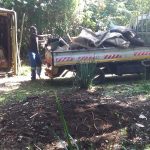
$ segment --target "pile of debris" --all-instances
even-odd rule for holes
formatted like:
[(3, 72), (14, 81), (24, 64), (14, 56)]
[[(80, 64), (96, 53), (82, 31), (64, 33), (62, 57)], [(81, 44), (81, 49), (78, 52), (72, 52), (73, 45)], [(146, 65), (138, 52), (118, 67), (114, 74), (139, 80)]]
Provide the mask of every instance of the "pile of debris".
[(144, 46), (144, 42), (137, 34), (137, 33), (130, 28), (123, 26), (116, 26), (108, 31), (102, 31), (94, 32), (90, 29), (84, 28), (83, 27), (81, 33), (77, 36), (76, 37), (72, 37), (68, 36), (69, 38), (69, 42), (67, 42), (63, 39), (61, 38), (49, 38), (47, 43), (46, 46), (50, 46), (48, 45), (52, 46), (50, 47), (52, 51), (57, 50), (73, 50), (84, 49), (99, 48), (114, 47), (123, 48), (127, 48), (131, 46)]

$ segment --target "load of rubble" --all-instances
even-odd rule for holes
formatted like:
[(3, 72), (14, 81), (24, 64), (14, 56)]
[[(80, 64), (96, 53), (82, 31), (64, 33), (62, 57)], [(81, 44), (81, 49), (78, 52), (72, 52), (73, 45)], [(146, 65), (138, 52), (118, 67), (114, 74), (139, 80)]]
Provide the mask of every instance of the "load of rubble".
[(49, 38), (47, 42), (46, 46), (50, 45), (52, 51), (63, 50), (70, 50), (89, 49), (114, 47), (119, 48), (128, 48), (132, 46), (144, 46), (144, 41), (139, 37), (135, 31), (130, 28), (123, 26), (115, 26), (115, 27), (107, 31), (102, 31), (94, 32), (90, 29), (84, 28), (83, 27), (79, 35), (75, 37), (71, 37), (68, 35), (69, 40), (65, 40), (62, 38)]

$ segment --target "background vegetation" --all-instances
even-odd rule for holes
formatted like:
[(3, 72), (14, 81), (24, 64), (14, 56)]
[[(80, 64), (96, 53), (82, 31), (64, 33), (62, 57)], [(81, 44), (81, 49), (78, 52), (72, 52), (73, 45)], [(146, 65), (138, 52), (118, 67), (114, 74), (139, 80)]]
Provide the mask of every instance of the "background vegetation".
[[(9, 9), (13, 9), (17, 12), (18, 18), (18, 33), (20, 33), (20, 31), (23, 15), (25, 14), (24, 30), (23, 35), (23, 40), (21, 50), (22, 56), (27, 50), (26, 44), (28, 36), (28, 29), (30, 25), (36, 24), (37, 28), (38, 28), (39, 34), (44, 33), (48, 33), (59, 36), (63, 36), (67, 33), (74, 36), (78, 34), (77, 29), (80, 26), (88, 27), (95, 31), (99, 30), (103, 30), (115, 24), (118, 25), (129, 25), (130, 21), (135, 17), (139, 15), (144, 13), (148, 13), (150, 9), (150, 0), (0, 0), (0, 7), (8, 8)], [(20, 34), (18, 34), (19, 39)]]
[[(9, 9), (13, 9), (17, 12), (18, 20), (18, 40), (20, 35), (22, 19), (25, 13), (25, 18), (23, 34), (23, 40), (21, 50), (22, 57), (24, 56), (27, 50), (26, 44), (28, 37), (28, 30), (31, 25), (35, 24), (38, 28), (39, 34), (45, 33), (49, 33), (55, 36), (64, 36), (68, 33), (73, 36), (78, 35), (78, 27), (82, 26), (90, 28), (94, 31), (100, 30), (104, 30), (114, 25), (129, 25), (131, 20), (137, 16), (144, 13), (149, 13), (150, 7), (150, 0), (0, 0), (0, 7), (8, 8)], [(20, 101), (21, 106), (26, 107), (30, 102), (39, 100), (43, 101), (45, 94), (47, 97), (46, 103), (53, 95), (53, 90), (65, 91), (72, 90), (72, 85), (67, 85), (64, 89), (64, 85), (61, 80), (62, 85), (63, 84), (62, 88), (56, 81), (51, 82), (39, 81), (40, 82), (30, 83), (24, 83), (18, 89), (5, 92), (1, 93), (0, 100), (0, 106), (1, 106), (8, 102)], [(142, 101), (146, 101), (141, 107), (139, 103), (139, 109), (135, 108), (135, 112), (139, 113), (137, 110), (142, 110), (140, 111), (148, 116), (148, 112), (150, 112), (146, 110), (145, 103), (148, 106), (150, 88), (149, 87), (150, 83), (146, 81), (142, 82), (136, 82), (128, 84), (116, 84), (112, 86), (112, 84), (105, 85), (100, 89), (107, 89), (98, 94), (101, 95), (96, 97), (96, 99), (92, 99), (92, 103), (97, 99), (102, 98), (106, 101), (111, 99), (117, 103), (120, 101), (128, 99), (133, 99), (133, 103), (139, 99)], [(69, 142), (69, 135), (67, 127), (60, 104), (59, 100), (55, 95), (58, 111), (62, 120), (60, 121), (63, 123), (65, 136), (68, 138), (68, 144)], [(126, 132), (126, 128), (122, 125), (119, 129), (123, 132), (120, 139), (122, 140), (120, 145), (125, 147), (127, 144), (128, 148), (130, 145), (136, 149), (137, 143), (133, 143), (129, 144), (125, 137)], [(88, 81), (85, 77), (87, 74), (86, 70), (83, 69), (89, 67), (85, 65), (80, 66), (84, 72), (78, 74), (79, 82), (82, 77), (85, 81), (82, 85), (86, 82), (89, 87), (92, 75), (89, 76)], [(118, 119), (112, 119), (117, 121), (117, 125), (123, 117), (120, 114), (120, 108), (117, 109), (119, 110), (114, 113)], [(138, 134), (134, 137), (141, 137), (143, 136), (148, 137), (149, 129), (147, 133), (146, 127), (140, 135), (140, 136)], [(145, 141), (139, 144), (144, 148), (147, 143)], [(129, 108), (129, 104), (134, 108), (134, 103), (133, 107), (130, 102), (126, 102)], [(13, 106), (6, 108), (7, 112)], [(133, 130), (133, 134), (138, 132)], [(93, 93), (86, 96), (90, 97)], [(81, 101), (80, 105), (84, 101), (79, 99)], [(95, 112), (99, 110), (100, 104), (98, 108)], [(33, 116), (32, 111), (29, 114)], [(148, 123), (146, 118), (145, 124)], [(127, 108), (125, 112), (129, 112)], [(108, 103), (107, 109), (110, 104)], [(147, 146), (149, 150), (149, 145), (146, 145)], [(7, 85), (7, 83), (3, 85), (1, 86)], [(56, 86), (52, 86), (53, 83)], [(56, 87), (57, 84), (60, 87)], [(35, 106), (32, 103), (31, 106)], [(97, 127), (94, 126), (97, 131)], [(127, 131), (130, 133), (132, 131)], [(89, 104), (86, 105), (89, 107)], [(36, 110), (36, 107), (33, 108)], [(139, 116), (136, 117), (139, 119)], [(101, 90), (97, 90), (101, 92)], [(50, 95), (49, 97), (46, 95)], [(131, 147), (128, 149), (132, 149)], [(104, 107), (105, 105), (101, 106)], [(19, 116), (20, 118), (20, 111)]]

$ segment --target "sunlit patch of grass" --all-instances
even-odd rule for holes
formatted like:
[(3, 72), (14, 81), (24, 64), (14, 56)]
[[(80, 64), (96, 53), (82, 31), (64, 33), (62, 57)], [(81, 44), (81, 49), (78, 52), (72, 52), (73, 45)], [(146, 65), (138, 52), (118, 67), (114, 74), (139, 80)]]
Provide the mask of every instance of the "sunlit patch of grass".
[(106, 89), (108, 90), (105, 90), (105, 95), (113, 96), (116, 95), (122, 95), (131, 96), (135, 95), (140, 94), (148, 95), (150, 92), (150, 81), (149, 81), (141, 80), (143, 81), (138, 81), (131, 83), (121, 83), (115, 84), (115, 85), (111, 83), (112, 84), (109, 84), (103, 85), (103, 88)]
[(2, 97), (1, 95), (0, 99), (0, 103), (4, 101), (5, 101), (5, 97)]
[(0, 105), (2, 105), (8, 102), (18, 101), (22, 101), (30, 94), (25, 94), (27, 93), (20, 90), (19, 91), (17, 90), (12, 92), (7, 92), (7, 94), (2, 94), (0, 98)]
[(127, 136), (127, 127), (123, 127), (125, 128), (120, 129), (120, 132), (121, 136), (124, 136), (122, 137)]
[(67, 82), (66, 84), (63, 80), (63, 85), (58, 86), (57, 84), (58, 84), (62, 81), (60, 80), (56, 81), (46, 80), (35, 80), (37, 81), (32, 81), (22, 82), (18, 88), (10, 91), (4, 92), (0, 94), (0, 105), (1, 105), (7, 102), (14, 101), (22, 101), (26, 99), (26, 97), (34, 96), (49, 95), (51, 94), (53, 90), (56, 90), (60, 92), (65, 92), (72, 88), (71, 87)]
[(134, 91), (135, 93), (139, 93), (148, 94), (150, 91), (150, 82), (145, 82), (141, 83), (136, 86), (135, 87)]
[(29, 66), (23, 65), (22, 65), (20, 69), (20, 73), (18, 74), (25, 76), (29, 74), (31, 70)]
[(147, 144), (144, 149), (145, 150), (150, 150), (150, 144)]
[(31, 82), (32, 81), (24, 83), (19, 88), (12, 91), (3, 92), (0, 96), (0, 104), (3, 104), (9, 101), (23, 101), (27, 97), (29, 96), (40, 95), (48, 93), (48, 94), (56, 87), (51, 87), (53, 86), (49, 85), (43, 81), (37, 80), (39, 81)]

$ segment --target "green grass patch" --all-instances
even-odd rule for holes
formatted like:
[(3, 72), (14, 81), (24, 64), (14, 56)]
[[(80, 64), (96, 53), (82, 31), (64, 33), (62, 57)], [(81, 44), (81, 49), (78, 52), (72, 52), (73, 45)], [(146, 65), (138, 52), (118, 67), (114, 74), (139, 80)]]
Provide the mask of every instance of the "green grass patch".
[(113, 83), (109, 84), (103, 84), (103, 88), (108, 90), (105, 90), (105, 95), (110, 96), (118, 95), (122, 95), (131, 96), (141, 94), (145, 95), (149, 95), (150, 91), (150, 81), (140, 80), (141, 81), (123, 83), (111, 84)]
[(70, 88), (70, 84), (69, 86), (67, 81), (66, 80), (66, 85), (64, 81), (61, 81), (65, 84), (58, 86), (59, 82), (62, 82), (59, 80), (53, 80), (55, 81), (47, 80), (37, 80), (35, 81), (27, 81), (21, 84), (18, 88), (19, 89), (10, 90), (12, 91), (3, 92), (0, 96), (0, 105), (1, 105), (7, 102), (14, 101), (22, 101), (26, 99), (26, 97), (33, 96), (38, 96), (52, 93), (54, 90), (58, 90), (64, 92), (62, 91), (69, 90)]
[(30, 74), (31, 70), (30, 66), (22, 65), (19, 71), (21, 72), (19, 73), (20, 75), (25, 76), (29, 74)]
[(150, 150), (150, 144), (147, 144), (144, 149), (145, 150)]

